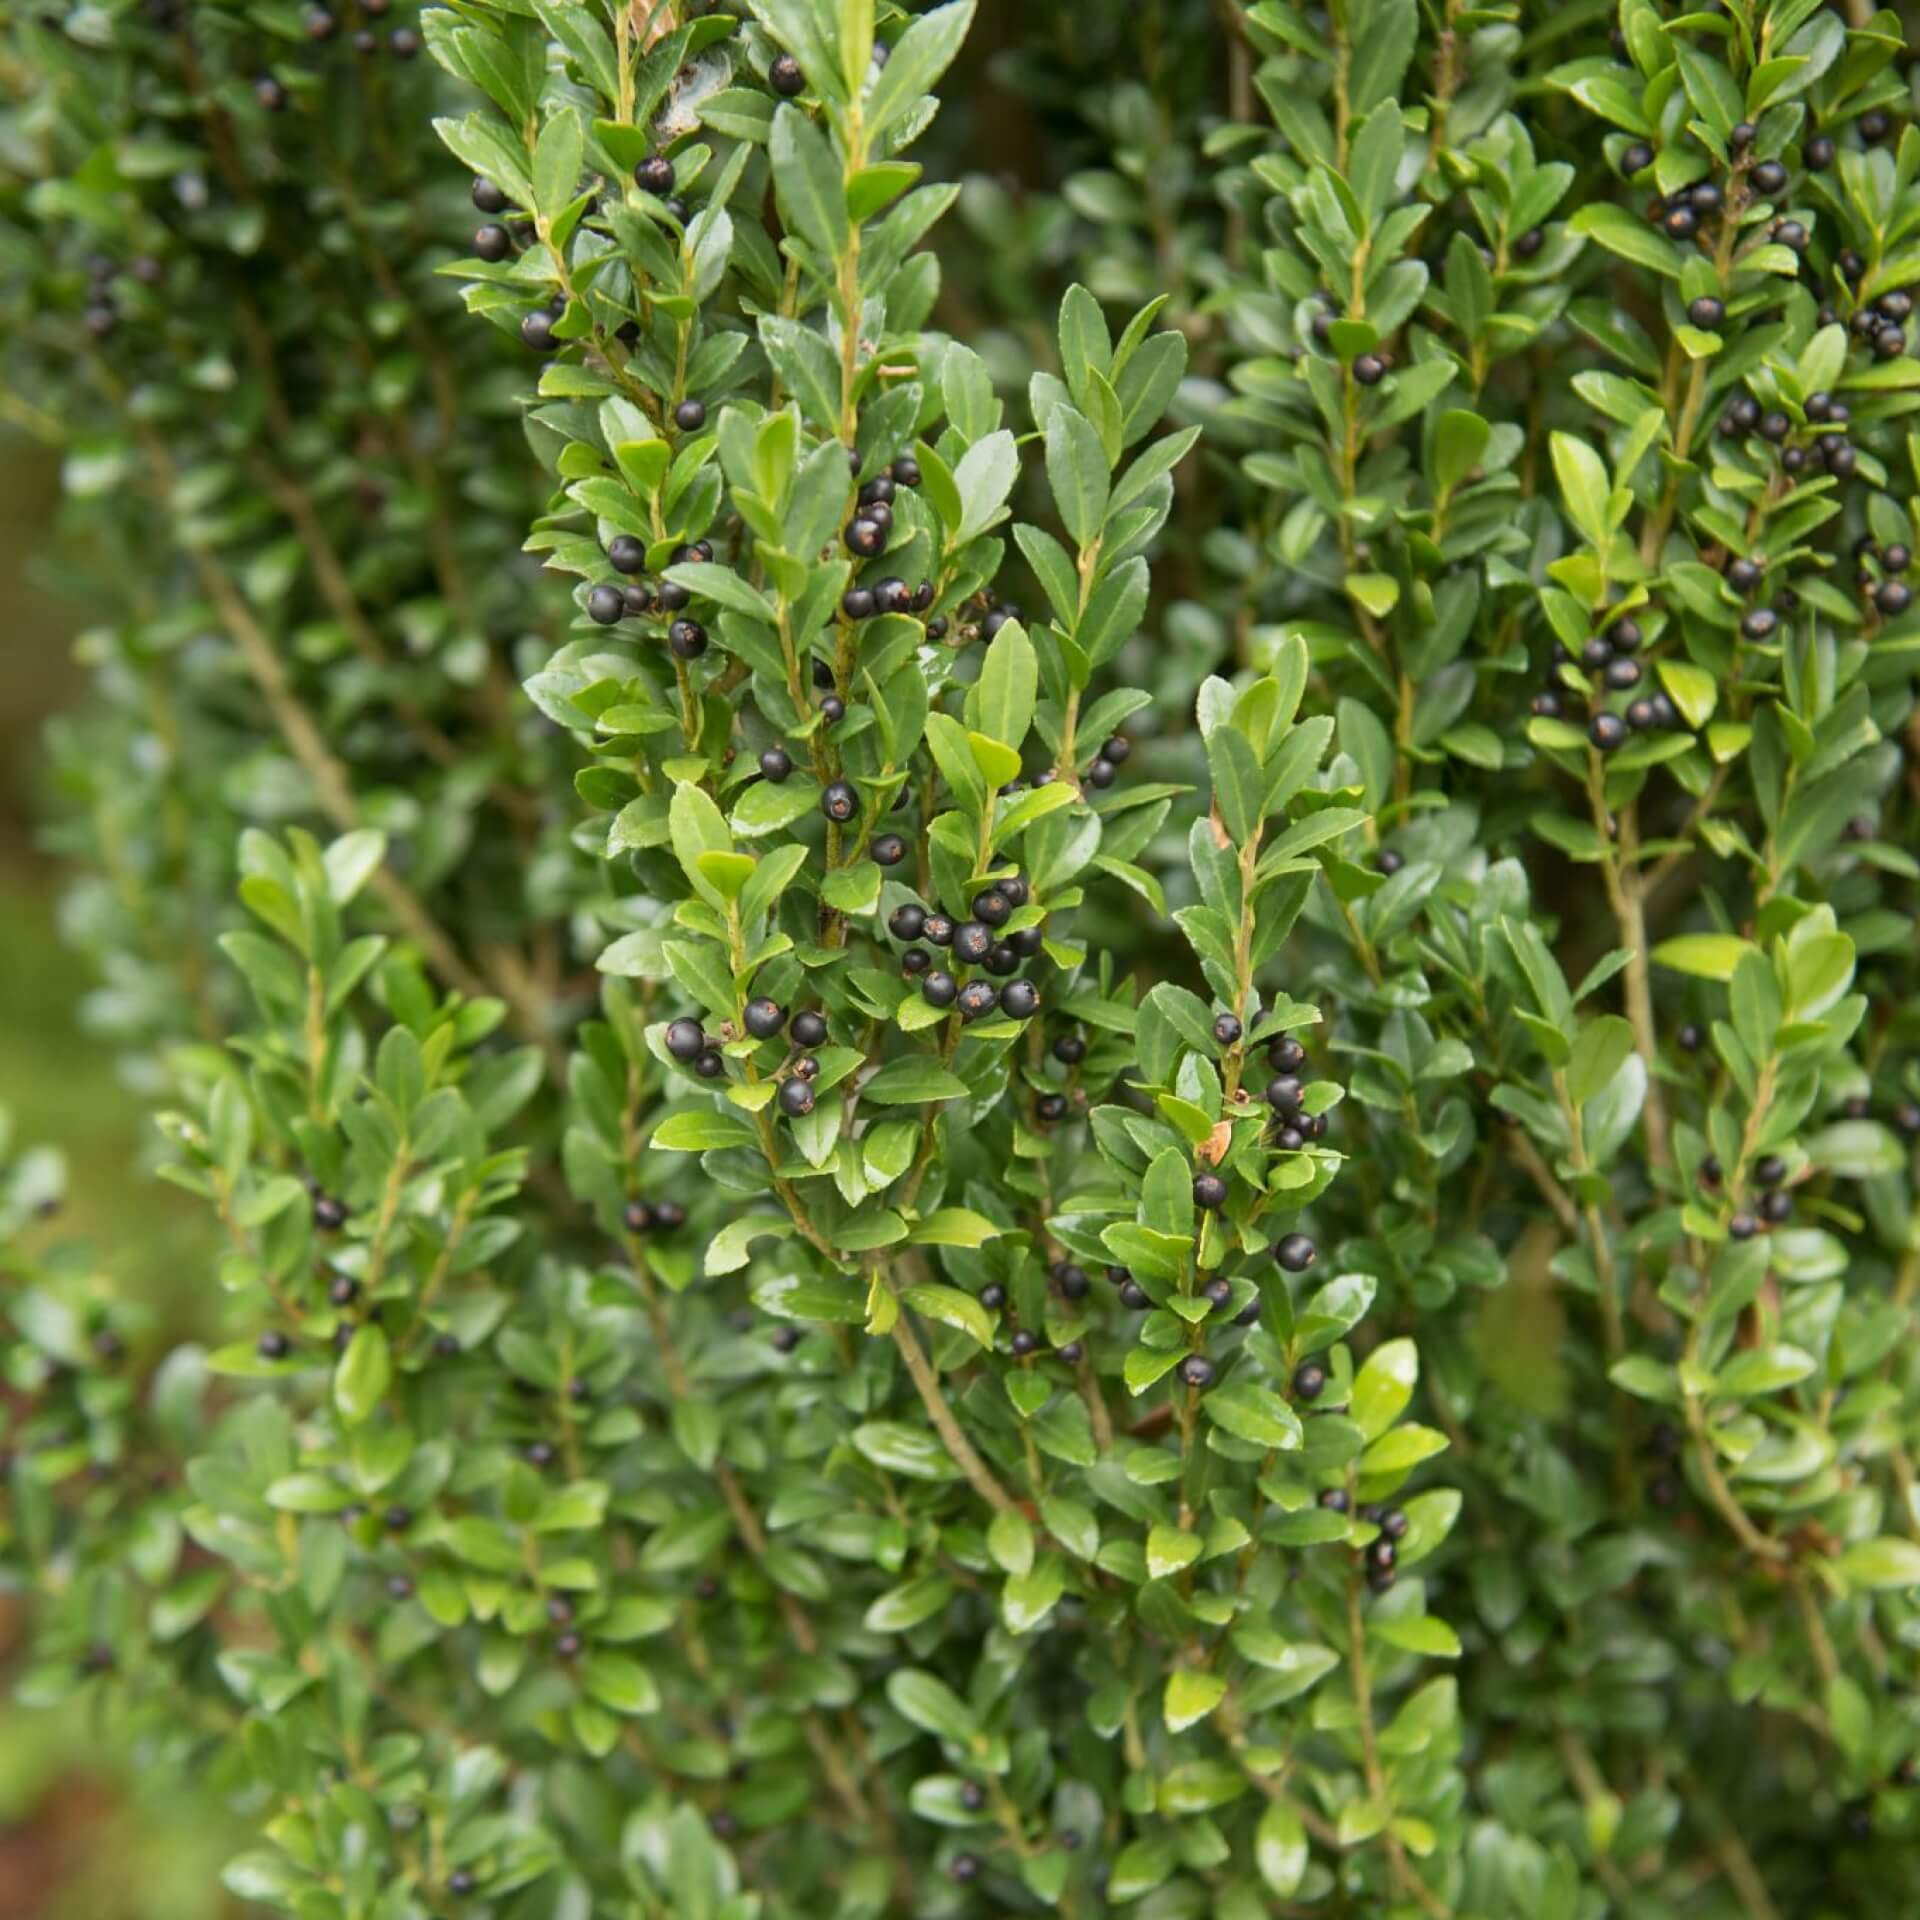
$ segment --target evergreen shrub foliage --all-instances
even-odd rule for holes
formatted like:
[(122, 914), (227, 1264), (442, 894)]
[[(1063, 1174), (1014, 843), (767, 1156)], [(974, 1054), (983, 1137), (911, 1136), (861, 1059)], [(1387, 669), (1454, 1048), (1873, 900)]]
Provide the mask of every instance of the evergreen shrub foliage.
[(9, 1143), (1, 1189), (5, 1576), (34, 1599), (29, 1702), (90, 1696), (153, 1765), (195, 1772), (258, 1826), (227, 1887), (297, 1920), (705, 1920), (1024, 1913), (1574, 1920), (1909, 1914), (1920, 1900), (1920, 1353), (1916, 514), (1920, 170), (1910, 12), (1749, 0), (1694, 11), (1363, 0), (1044, 5), (1009, 23), (885, 0), (468, 0), (428, 11), (152, 0), (18, 14), (0, 155), (11, 420), (62, 443), (95, 687), (53, 742), (71, 934), (98, 974), (90, 1009), (209, 1224), (207, 1345), (179, 1341), (53, 1225), (58, 1155)]

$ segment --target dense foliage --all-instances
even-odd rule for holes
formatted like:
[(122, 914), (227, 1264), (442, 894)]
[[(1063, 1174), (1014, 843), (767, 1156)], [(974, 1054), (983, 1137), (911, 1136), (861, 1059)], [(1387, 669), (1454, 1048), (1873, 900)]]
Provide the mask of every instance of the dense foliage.
[(1919, 533), (1920, 151), (1910, 15), (1762, 0), (1702, 12), (1177, 0), (1033, 8), (983, 64), (972, 2), (471, 0), (423, 15), (165, 0), (17, 20), (1, 153), (12, 418), (60, 439), (99, 623), (83, 641), (98, 690), (55, 741), (73, 930), (175, 1181), (217, 1222), (221, 1341), (173, 1345), (55, 1225), (56, 1157), (6, 1155), (3, 1568), (39, 1598), (29, 1700), (95, 1694), (161, 1767), (196, 1770), (259, 1826), (229, 1888), (299, 1920), (1141, 1913), (1555, 1920), (1909, 1912), (1920, 1899), (1920, 1352), (1920, 1022)]

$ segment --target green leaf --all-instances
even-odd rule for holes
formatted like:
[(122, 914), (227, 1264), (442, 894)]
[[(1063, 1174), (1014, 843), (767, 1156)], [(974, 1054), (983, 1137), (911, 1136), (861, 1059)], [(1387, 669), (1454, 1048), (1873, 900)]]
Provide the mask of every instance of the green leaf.
[(1375, 1440), (1407, 1408), (1418, 1373), (1418, 1352), (1412, 1339), (1400, 1338), (1386, 1342), (1370, 1355), (1355, 1379), (1348, 1415), (1367, 1441)]
[(967, 34), (974, 15), (974, 0), (953, 0), (915, 18), (893, 44), (888, 60), (866, 97), (865, 122), (871, 134), (879, 134), (914, 105), (918, 98), (931, 90), (954, 59)]
[(1003, 1230), (983, 1215), (962, 1207), (940, 1208), (922, 1219), (911, 1229), (910, 1240), (915, 1245), (939, 1245), (975, 1248), (998, 1236)]
[(671, 1114), (654, 1129), (650, 1142), (653, 1147), (676, 1152), (697, 1152), (758, 1144), (753, 1129), (740, 1117), (712, 1108), (700, 1108)]
[(1236, 1383), (1207, 1392), (1201, 1404), (1209, 1418), (1232, 1435), (1270, 1449), (1289, 1450), (1300, 1448), (1303, 1438), (1301, 1423), (1291, 1406), (1271, 1389), (1252, 1383)]
[(782, 219), (830, 264), (846, 247), (849, 229), (841, 170), (825, 135), (797, 106), (782, 104), (774, 115), (769, 137), (771, 171)]
[(1717, 704), (1718, 686), (1714, 679), (1702, 669), (1685, 661), (1663, 658), (1657, 662), (1657, 670), (1662, 684), (1691, 729), (1698, 730), (1710, 720)]
[(1287, 1802), (1275, 1800), (1268, 1805), (1259, 1822), (1255, 1839), (1255, 1863), (1268, 1890), (1278, 1898), (1287, 1899), (1299, 1890), (1309, 1864), (1309, 1849), (1304, 1825), (1298, 1812)]
[(539, 135), (533, 162), (534, 209), (543, 223), (555, 220), (573, 199), (578, 189), (584, 154), (584, 132), (579, 116), (571, 106), (560, 106), (551, 113)]
[(1163, 1713), (1169, 1731), (1178, 1733), (1208, 1717), (1227, 1695), (1227, 1681), (1220, 1675), (1180, 1667), (1168, 1676), (1163, 1697)]
[(903, 1105), (947, 1100), (966, 1096), (969, 1090), (965, 1082), (931, 1055), (913, 1055), (897, 1059), (884, 1066), (860, 1087), (861, 1098), (878, 1105)]
[(921, 1314), (967, 1334), (982, 1348), (990, 1349), (994, 1345), (993, 1325), (987, 1310), (972, 1296), (952, 1287), (930, 1282), (908, 1287), (901, 1296), (905, 1303)]
[(1434, 432), (1432, 465), (1436, 491), (1448, 496), (1462, 484), (1484, 455), (1491, 433), (1491, 424), (1477, 413), (1462, 409), (1451, 409), (1441, 415)]
[(1554, 469), (1570, 519), (1590, 543), (1603, 548), (1610, 540), (1611, 530), (1608, 507), (1610, 486), (1603, 461), (1586, 441), (1570, 433), (1555, 431), (1549, 439)]
[(592, 1698), (615, 1713), (632, 1716), (656, 1712), (661, 1704), (660, 1692), (648, 1668), (631, 1656), (596, 1648), (582, 1665), (582, 1685)]
[(357, 1426), (372, 1416), (391, 1384), (392, 1370), (388, 1338), (380, 1325), (368, 1320), (357, 1329), (334, 1370), (333, 1400), (344, 1422)]
[(1853, 1587), (1871, 1589), (1910, 1588), (1920, 1586), (1920, 1544), (1896, 1536), (1884, 1536), (1849, 1546), (1839, 1557), (1836, 1567), (1844, 1579)]
[(1006, 622), (988, 648), (977, 686), (978, 730), (1014, 749), (1020, 748), (1032, 723), (1038, 689), (1038, 660), (1032, 643), (1017, 620)]
[(1457, 1633), (1447, 1622), (1433, 1615), (1399, 1616), (1375, 1615), (1366, 1625), (1369, 1636), (1401, 1651), (1439, 1658), (1456, 1659), (1462, 1650)]
[(1585, 1022), (1574, 1040), (1571, 1059), (1565, 1070), (1569, 1095), (1575, 1106), (1582, 1106), (1610, 1082), (1634, 1045), (1633, 1027), (1622, 1017), (1606, 1015)]
[(963, 1699), (949, 1687), (930, 1673), (905, 1668), (887, 1677), (886, 1694), (895, 1711), (915, 1726), (939, 1739), (963, 1744), (972, 1740), (978, 1730), (978, 1721)]
[(1018, 1509), (1009, 1508), (997, 1512), (989, 1528), (987, 1538), (988, 1551), (995, 1562), (1006, 1573), (1017, 1575), (1025, 1573), (1034, 1562), (1034, 1534), (1031, 1524)]
[(1742, 958), (1758, 950), (1750, 942), (1733, 934), (1711, 933), (1682, 935), (1660, 942), (1652, 951), (1651, 958), (1657, 964), (1693, 977), (1729, 982)]
[(1020, 469), (1017, 447), (1012, 432), (1002, 429), (989, 434), (969, 447), (954, 469), (954, 480), (964, 509), (961, 524), (951, 544), (960, 546), (984, 533), (1005, 516), (1005, 504)]
[(1046, 471), (1056, 507), (1071, 538), (1084, 550), (1102, 530), (1110, 493), (1110, 467), (1098, 433), (1084, 416), (1068, 404), (1054, 408), (1046, 429)]

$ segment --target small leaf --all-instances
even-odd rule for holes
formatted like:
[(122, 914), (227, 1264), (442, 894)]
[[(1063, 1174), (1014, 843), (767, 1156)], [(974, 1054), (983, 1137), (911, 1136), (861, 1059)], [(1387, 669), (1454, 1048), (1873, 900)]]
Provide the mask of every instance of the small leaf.
[(1218, 1675), (1180, 1667), (1169, 1676), (1164, 1692), (1163, 1713), (1169, 1731), (1178, 1733), (1209, 1716), (1225, 1697), (1228, 1689), (1227, 1680)]

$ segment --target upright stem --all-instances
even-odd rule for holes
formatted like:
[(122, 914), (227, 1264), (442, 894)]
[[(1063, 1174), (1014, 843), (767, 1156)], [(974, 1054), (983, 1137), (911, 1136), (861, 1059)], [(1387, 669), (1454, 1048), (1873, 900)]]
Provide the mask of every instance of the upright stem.
[(893, 1325), (892, 1336), (920, 1397), (947, 1450), (978, 1494), (997, 1511), (1013, 1511), (1017, 1506), (958, 1425), (933, 1368), (912, 1329), (904, 1308)]

